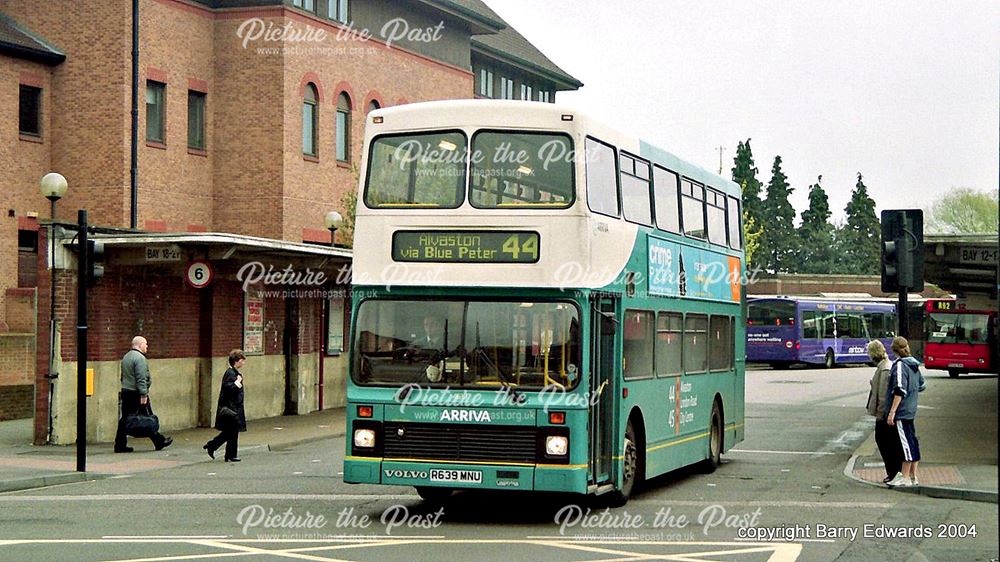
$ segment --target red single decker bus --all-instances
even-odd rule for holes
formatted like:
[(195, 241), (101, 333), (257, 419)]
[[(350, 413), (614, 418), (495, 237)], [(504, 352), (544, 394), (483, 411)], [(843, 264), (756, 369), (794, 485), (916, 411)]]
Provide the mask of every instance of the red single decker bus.
[(955, 300), (939, 300), (935, 299), (925, 302), (925, 312), (926, 342), (924, 351), (925, 367), (946, 370), (952, 378), (964, 373), (998, 373), (997, 340), (997, 311), (967, 310)]

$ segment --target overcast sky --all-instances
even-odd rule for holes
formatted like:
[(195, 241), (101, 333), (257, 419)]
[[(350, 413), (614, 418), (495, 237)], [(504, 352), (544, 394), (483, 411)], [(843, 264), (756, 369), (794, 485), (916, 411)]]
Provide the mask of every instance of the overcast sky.
[(715, 172), (719, 167), (718, 145), (724, 146), (723, 176), (730, 177), (737, 142), (750, 138), (759, 180), (766, 186), (776, 154), (794, 190), (791, 200), (799, 214), (807, 207), (808, 188), (821, 173), (835, 221), (842, 218), (859, 170), (878, 209), (925, 207), (953, 186), (997, 191), (1000, 81), (1000, 0), (944, 2), (922, 1), (710, 1), (486, 0), (488, 4), (565, 70), (586, 84), (577, 92), (558, 93), (557, 102), (587, 111), (626, 133), (633, 134)]

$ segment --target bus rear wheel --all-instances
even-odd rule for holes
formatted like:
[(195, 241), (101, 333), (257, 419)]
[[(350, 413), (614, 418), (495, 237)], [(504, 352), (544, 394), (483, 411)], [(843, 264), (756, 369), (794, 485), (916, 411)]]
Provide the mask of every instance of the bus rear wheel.
[(440, 504), (446, 502), (452, 495), (454, 491), (450, 488), (437, 487), (429, 486), (418, 486), (415, 487), (418, 494), (424, 501), (435, 504)]
[(825, 358), (824, 363), (824, 367), (828, 369), (835, 367), (835, 359), (833, 351), (830, 349), (828, 349)]
[(608, 505), (611, 507), (620, 507), (625, 505), (630, 497), (639, 473), (639, 445), (637, 441), (631, 419), (627, 424), (624, 439), (623, 462), (623, 476), (620, 488), (608, 494)]
[(711, 473), (715, 471), (721, 463), (721, 455), (723, 439), (722, 417), (720, 411), (718, 402), (715, 402), (712, 409), (709, 442), (709, 456), (701, 464), (702, 472), (707, 473)]
[(950, 377), (953, 378), (958, 378), (960, 374), (961, 373), (957, 370), (951, 369), (948, 372)]

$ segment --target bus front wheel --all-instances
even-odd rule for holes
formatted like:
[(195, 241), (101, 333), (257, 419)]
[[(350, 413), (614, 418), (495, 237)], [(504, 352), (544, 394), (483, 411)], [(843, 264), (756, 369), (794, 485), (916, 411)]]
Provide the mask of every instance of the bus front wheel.
[(608, 496), (608, 504), (612, 507), (620, 507), (625, 505), (630, 497), (637, 478), (639, 466), (639, 449), (631, 419), (627, 424), (624, 439), (623, 462), (623, 475), (620, 489), (611, 492)]
[(829, 369), (835, 367), (835, 360), (833, 351), (829, 348), (826, 353), (824, 364), (825, 368)]
[(702, 462), (701, 467), (704, 473), (713, 473), (721, 463), (721, 455), (723, 439), (722, 417), (719, 408), (718, 401), (713, 406), (711, 417), (711, 422), (709, 440), (709, 457)]

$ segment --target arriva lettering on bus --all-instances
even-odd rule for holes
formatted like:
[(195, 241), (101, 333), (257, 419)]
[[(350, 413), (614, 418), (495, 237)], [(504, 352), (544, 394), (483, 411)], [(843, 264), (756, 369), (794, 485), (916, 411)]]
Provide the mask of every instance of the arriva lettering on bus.
[(439, 421), (466, 422), (492, 422), (489, 412), (485, 410), (462, 410), (453, 409), (449, 410), (443, 410)]

